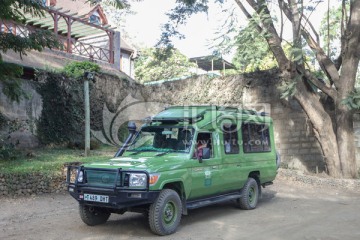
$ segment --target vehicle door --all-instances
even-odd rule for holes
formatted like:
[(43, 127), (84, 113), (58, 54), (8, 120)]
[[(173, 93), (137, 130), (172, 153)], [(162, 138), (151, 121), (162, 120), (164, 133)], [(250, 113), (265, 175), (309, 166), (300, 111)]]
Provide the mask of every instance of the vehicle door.
[(223, 173), (225, 177), (223, 179), (223, 187), (225, 191), (232, 191), (240, 189), (242, 187), (248, 176), (248, 175), (241, 160), (239, 136), (239, 130), (241, 127), (241, 125), (231, 122), (233, 123), (225, 123), (221, 126), (221, 130), (220, 139), (221, 139), (220, 152), (223, 158)]
[[(200, 198), (217, 194), (222, 191), (221, 182), (222, 177), (221, 172), (221, 159), (218, 153), (218, 148), (213, 143), (215, 133), (207, 132), (201, 132), (197, 134), (195, 143), (194, 144), (192, 157), (191, 162), (191, 177), (192, 179), (191, 190), (189, 198), (192, 199)], [(204, 158), (199, 157), (198, 154), (201, 150), (199, 150), (203, 148)], [(210, 151), (209, 158), (205, 157), (206, 151)]]

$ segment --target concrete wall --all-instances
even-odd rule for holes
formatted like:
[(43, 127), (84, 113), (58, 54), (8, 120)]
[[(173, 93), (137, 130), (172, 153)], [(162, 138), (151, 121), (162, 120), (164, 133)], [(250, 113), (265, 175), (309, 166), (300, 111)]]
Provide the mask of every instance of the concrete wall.
[[(211, 79), (207, 77), (201, 77), (164, 83), (157, 85), (150, 85), (144, 86), (131, 81), (108, 75), (103, 76), (97, 80), (94, 86), (95, 90), (92, 99), (92, 112), (93, 130), (100, 131), (106, 120), (103, 109), (105, 105), (110, 112), (110, 117), (116, 117), (116, 113), (123, 109), (125, 105), (130, 105), (136, 102), (146, 103), (146, 108), (150, 108), (151, 104), (158, 106), (171, 105), (186, 105), (205, 104), (228, 105), (255, 109), (256, 110), (269, 112), (274, 121), (276, 145), (282, 157), (283, 165), (290, 167), (315, 172), (317, 168), (321, 172), (326, 168), (323, 160), (321, 150), (313, 134), (311, 124), (295, 100), (286, 101), (280, 99), (280, 93), (277, 87), (279, 80), (276, 72), (260, 72), (241, 76)], [(30, 117), (36, 120), (41, 110), (41, 97), (34, 93), (33, 98), (11, 106), (4, 97), (0, 98), (1, 111), (13, 119)], [(359, 167), (360, 165), (360, 117), (356, 115), (356, 121), (354, 122), (357, 147), (356, 151)], [(150, 111), (137, 111), (136, 117), (140, 118), (149, 117)], [(32, 109), (32, 114), (24, 114), (29, 105)], [(127, 113), (123, 111), (119, 115), (123, 118)], [(23, 85), (31, 90), (31, 85)], [(31, 132), (35, 138), (35, 132)]]
[(23, 98), (19, 103), (9, 101), (6, 97), (2, 92), (2, 86), (0, 83), (0, 112), (7, 121), (7, 126), (3, 127), (0, 131), (0, 138), (6, 139), (10, 137), (9, 141), (14, 144), (17, 144), (19, 148), (33, 147), (37, 147), (39, 143), (36, 134), (36, 123), (41, 115), (42, 109), (42, 99), (40, 95), (36, 92), (35, 87), (35, 83), (27, 81), (23, 81), (22, 88), (28, 94), (27, 98)]
[(133, 69), (133, 62), (131, 58), (131, 55), (127, 53), (123, 52), (121, 54), (121, 60), (120, 58), (121, 64), (121, 71), (125, 73), (133, 78), (135, 78), (134, 72)]

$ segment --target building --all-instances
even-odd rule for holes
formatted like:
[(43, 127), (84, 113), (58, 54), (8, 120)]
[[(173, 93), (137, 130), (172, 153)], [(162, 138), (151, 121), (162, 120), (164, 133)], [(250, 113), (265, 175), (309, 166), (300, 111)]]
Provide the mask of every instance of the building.
[(34, 17), (29, 14), (25, 15), (26, 19), (26, 23), (22, 25), (17, 24), (0, 20), (0, 31), (5, 32), (11, 32), (16, 35), (25, 36), (30, 32), (39, 29), (45, 29), (53, 31), (63, 44), (63, 49), (51, 50), (46, 50), (40, 53), (33, 51), (22, 59), (16, 54), (11, 52), (4, 54), (4, 60), (29, 67), (38, 68), (50, 67), (54, 68), (63, 67), (68, 61), (75, 60), (79, 61), (90, 60), (96, 62), (105, 70), (114, 72), (119, 71), (124, 72), (128, 77), (134, 78), (134, 72), (133, 68), (136, 51), (125, 40), (121, 38), (120, 33), (110, 26), (102, 8), (99, 3), (91, 4), (86, 0), (42, 0), (46, 10), (44, 17)]
[(221, 57), (218, 57), (213, 55), (210, 55), (206, 56), (196, 57), (190, 58), (190, 62), (193, 62), (197, 64), (198, 68), (196, 71), (196, 74), (210, 74), (219, 75), (217, 76), (225, 75), (226, 70), (229, 69), (236, 69), (234, 65)]

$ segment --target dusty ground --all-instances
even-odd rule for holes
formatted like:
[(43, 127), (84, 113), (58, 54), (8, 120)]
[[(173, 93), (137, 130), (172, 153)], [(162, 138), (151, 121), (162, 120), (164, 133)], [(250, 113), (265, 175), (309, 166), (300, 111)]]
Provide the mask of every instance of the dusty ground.
[[(220, 204), (191, 211), (189, 215), (182, 218), (181, 225), (176, 233), (161, 239), (268, 239), (303, 239), (307, 240), (318, 239), (330, 240), (335, 239), (347, 240), (360, 239), (360, 191), (342, 190), (338, 187), (324, 186), (320, 187), (309, 184), (303, 184), (280, 177), (272, 185), (266, 188), (257, 209), (250, 211), (236, 210), (231, 203)], [(141, 214), (133, 213), (126, 213), (122, 215), (112, 215), (106, 224), (94, 227), (89, 227), (82, 223), (79, 217), (76, 201), (67, 194), (52, 194), (27, 198), (19, 198), (15, 199), (9, 198), (1, 199), (0, 212), (0, 239), (62, 239), (83, 240), (104, 239), (108, 240), (115, 239), (160, 239), (150, 232), (146, 219)]]

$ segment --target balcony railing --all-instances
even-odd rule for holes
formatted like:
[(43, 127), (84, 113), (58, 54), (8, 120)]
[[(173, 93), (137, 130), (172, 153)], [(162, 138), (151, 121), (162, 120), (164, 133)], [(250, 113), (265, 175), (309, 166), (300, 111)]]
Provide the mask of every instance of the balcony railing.
[[(113, 64), (114, 62), (114, 31), (108, 26), (102, 26), (90, 23), (84, 18), (78, 17), (73, 14), (67, 14), (67, 12), (61, 12), (60, 9), (51, 8), (47, 8), (45, 14), (42, 18), (25, 15), (27, 18), (26, 25), (22, 25), (7, 21), (2, 21), (0, 18), (0, 32), (11, 33), (25, 38), (29, 33), (38, 29), (45, 29), (53, 31), (57, 35), (59, 40), (63, 42), (64, 48), (56, 50), (85, 57), (92, 60), (96, 60), (106, 62)], [(92, 44), (90, 40), (85, 40), (84, 37), (88, 37), (94, 35), (98, 35), (102, 34), (101, 38), (107, 35), (108, 39), (105, 44), (99, 46)], [(93, 40), (97, 40), (94, 37)]]
[(103, 48), (91, 45), (91, 44), (84, 43), (80, 41), (73, 41), (72, 48), (72, 54), (76, 54), (82, 56), (87, 56), (91, 59), (97, 59), (95, 60), (105, 61), (111, 63), (110, 58), (110, 50), (108, 49)]

